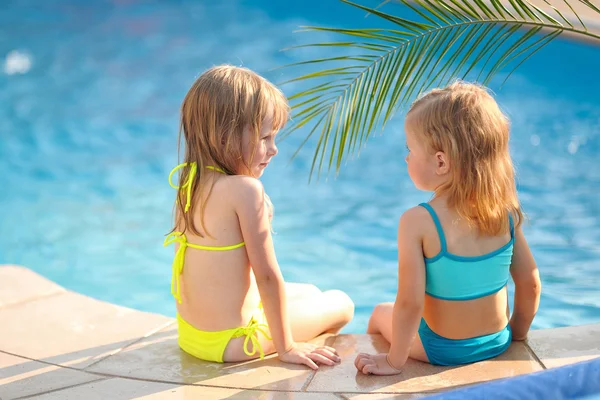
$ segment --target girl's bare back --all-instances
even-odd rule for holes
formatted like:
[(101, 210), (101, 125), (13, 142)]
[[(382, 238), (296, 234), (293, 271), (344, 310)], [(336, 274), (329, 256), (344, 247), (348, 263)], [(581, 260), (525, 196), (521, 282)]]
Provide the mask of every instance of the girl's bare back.
[[(181, 277), (181, 287), (182, 303), (177, 305), (178, 311), (183, 318), (198, 329), (208, 331), (217, 331), (239, 326), (245, 326), (259, 307), (260, 297), (245, 247), (243, 246), (229, 251), (210, 251), (196, 250), (186, 251), (184, 268)], [(205, 206), (203, 223), (206, 230), (203, 238), (190, 232), (186, 234), (189, 242), (198, 245), (215, 247), (228, 246), (244, 242), (238, 219), (234, 206), (235, 186), (241, 177), (224, 175), (214, 172), (206, 175), (207, 180), (216, 180)], [(195, 216), (196, 227), (201, 227), (199, 214)], [(211, 185), (204, 185), (207, 192)], [(202, 193), (202, 198), (206, 199), (206, 193)]]
[[(459, 301), (452, 301), (440, 299), (430, 296), (425, 296), (423, 315), (433, 331), (449, 339), (459, 339), (470, 338), (498, 332), (507, 326), (509, 317), (506, 287), (490, 295), (471, 300)], [(447, 241), (447, 251), (452, 254), (464, 257), (475, 257), (489, 254), (501, 248), (511, 241), (511, 237), (509, 232), (496, 236), (486, 236), (480, 235), (453, 211), (448, 209), (443, 203), (434, 201), (430, 202), (435, 208)], [(423, 241), (423, 249), (425, 257), (434, 258), (440, 251), (440, 240), (434, 223), (423, 209), (425, 234)]]

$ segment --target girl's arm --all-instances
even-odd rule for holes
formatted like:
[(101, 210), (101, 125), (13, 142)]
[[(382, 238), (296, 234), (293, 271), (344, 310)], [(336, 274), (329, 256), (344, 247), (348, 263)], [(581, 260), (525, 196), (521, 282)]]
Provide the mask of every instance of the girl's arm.
[(510, 271), (515, 284), (514, 309), (510, 321), (510, 325), (512, 332), (513, 340), (524, 340), (526, 337), (539, 305), (541, 290), (541, 283), (538, 270), (534, 259), (521, 228), (518, 228), (515, 233), (515, 238), (514, 249)]
[(265, 205), (266, 194), (260, 181), (249, 177), (239, 177), (236, 187), (235, 206), (247, 252), (254, 274), (275, 347), (280, 359), (285, 362), (297, 364), (304, 364), (313, 369), (318, 369), (317, 362), (333, 366), (339, 359), (334, 348), (326, 346), (319, 347), (312, 344), (299, 344), (294, 342), (287, 310), (287, 297), (285, 291), (285, 284), (276, 258), (271, 235), (271, 227), (269, 215), (269, 211)]
[(237, 196), (236, 208), (246, 249), (255, 277), (275, 347), (279, 355), (283, 354), (294, 345), (287, 309), (284, 281), (275, 254), (271, 234), (271, 227), (267, 210), (265, 206), (265, 193), (260, 181), (252, 178), (240, 177), (239, 191), (241, 196)]
[(400, 220), (398, 230), (398, 289), (393, 311), (392, 330), (393, 339), (391, 344), (388, 361), (392, 367), (399, 369), (406, 363), (413, 342), (417, 333), (423, 310), (425, 290), (425, 269), (422, 245), (422, 233), (421, 228), (424, 208), (418, 207), (409, 210), (403, 214)]
[(398, 289), (392, 317), (392, 341), (389, 353), (372, 355), (359, 353), (355, 361), (355, 365), (359, 371), (366, 374), (387, 375), (399, 374), (409, 356), (411, 347), (417, 333), (424, 306), (425, 286), (425, 269), (422, 245), (422, 222), (427, 211), (419, 206), (404, 212), (400, 220), (398, 230)]

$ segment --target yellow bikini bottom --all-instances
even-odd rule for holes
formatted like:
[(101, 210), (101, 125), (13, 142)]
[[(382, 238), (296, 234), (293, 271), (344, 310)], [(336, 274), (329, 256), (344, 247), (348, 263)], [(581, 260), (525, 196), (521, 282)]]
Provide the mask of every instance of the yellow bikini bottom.
[[(258, 339), (259, 332), (265, 336), (268, 340), (272, 340), (265, 331), (268, 327), (262, 306), (256, 313), (251, 319), (247, 326), (218, 331), (202, 331), (197, 329), (184, 320), (179, 314), (177, 314), (178, 330), (178, 343), (181, 349), (187, 353), (193, 356), (203, 360), (222, 363), (225, 349), (230, 340), (244, 336), (246, 336), (243, 347), (245, 355), (254, 356), (258, 350), (260, 359), (263, 359), (265, 355), (261, 345)], [(251, 341), (252, 345), (252, 352), (249, 351), (248, 346)]]

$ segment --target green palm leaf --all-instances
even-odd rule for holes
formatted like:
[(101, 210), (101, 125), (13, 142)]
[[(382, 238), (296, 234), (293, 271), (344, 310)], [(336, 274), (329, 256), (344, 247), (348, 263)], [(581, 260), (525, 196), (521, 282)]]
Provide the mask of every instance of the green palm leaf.
[(382, 7), (371, 8), (345, 0), (341, 1), (395, 25), (397, 29), (348, 29), (317, 27), (304, 27), (309, 31), (327, 32), (345, 36), (351, 40), (301, 45), (290, 48), (322, 47), (332, 51), (347, 54), (299, 62), (282, 67), (312, 66), (327, 65), (325, 69), (314, 71), (285, 82), (303, 82), (310, 87), (292, 95), (292, 121), (283, 138), (305, 126), (311, 130), (294, 155), (300, 150), (315, 133), (320, 132), (313, 158), (310, 175), (320, 174), (324, 166), (339, 172), (343, 159), (359, 151), (373, 132), (384, 127), (398, 109), (406, 105), (417, 95), (430, 87), (447, 85), (454, 78), (463, 78), (478, 69), (478, 80), (483, 77), (482, 83), (487, 84), (498, 73), (508, 67), (512, 67), (506, 78), (526, 60), (562, 33), (567, 32), (600, 42), (600, 35), (589, 30), (575, 9), (584, 9), (594, 16), (600, 18), (600, 9), (589, 0), (564, 0), (562, 11), (547, 0), (543, 9), (526, 0), (396, 0), (417, 15), (419, 20), (411, 20), (380, 11)]

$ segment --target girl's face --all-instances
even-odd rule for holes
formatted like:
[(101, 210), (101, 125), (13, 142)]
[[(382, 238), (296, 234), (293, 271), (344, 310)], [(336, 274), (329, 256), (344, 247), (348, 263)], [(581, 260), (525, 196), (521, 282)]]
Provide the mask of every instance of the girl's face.
[(405, 122), (406, 145), (408, 153), (405, 159), (408, 165), (408, 172), (410, 177), (417, 189), (425, 191), (433, 191), (447, 180), (448, 166), (445, 154), (442, 152), (433, 153), (423, 141), (415, 133), (411, 126), (414, 122), (408, 115)]
[[(261, 176), (271, 160), (278, 152), (275, 142), (275, 137), (277, 132), (273, 131), (272, 116), (267, 116), (263, 122), (257, 143), (254, 143), (254, 136), (250, 129), (246, 128), (243, 133), (242, 143), (244, 161), (250, 168), (249, 174), (257, 178)], [(254, 156), (252, 154), (254, 149)]]

